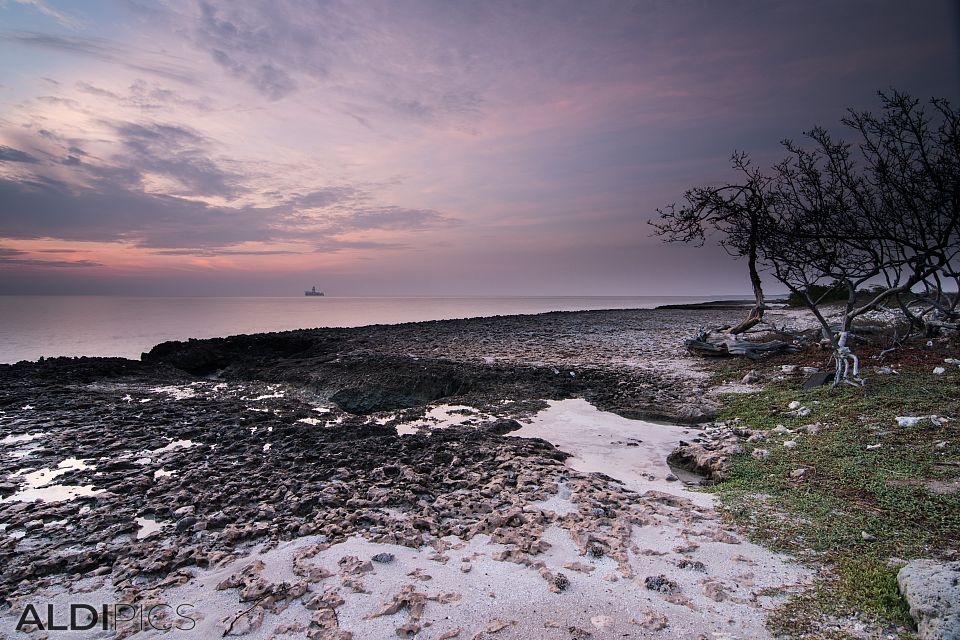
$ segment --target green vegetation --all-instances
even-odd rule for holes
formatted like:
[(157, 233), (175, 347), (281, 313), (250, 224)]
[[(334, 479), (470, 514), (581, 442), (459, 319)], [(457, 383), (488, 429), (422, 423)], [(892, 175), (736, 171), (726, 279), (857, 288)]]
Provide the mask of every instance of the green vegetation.
[[(811, 298), (819, 304), (825, 304), (833, 302), (845, 302), (849, 295), (842, 283), (835, 283), (829, 286), (817, 285), (811, 285), (804, 290)], [(787, 304), (792, 307), (802, 308), (807, 304), (802, 295), (794, 292), (789, 294), (787, 298)]]
[[(797, 597), (770, 620), (774, 632), (797, 637), (842, 638), (843, 633), (825, 631), (829, 617), (854, 615), (880, 629), (909, 627), (911, 623), (905, 602), (898, 593), (895, 574), (905, 561), (917, 557), (936, 557), (949, 549), (960, 549), (960, 394), (960, 370), (954, 365), (938, 377), (925, 365), (893, 375), (872, 375), (864, 388), (821, 388), (801, 392), (798, 380), (773, 381), (761, 393), (727, 396), (723, 419), (739, 418), (744, 427), (769, 431), (767, 441), (745, 443), (746, 452), (736, 457), (728, 480), (708, 489), (718, 495), (722, 509), (729, 518), (746, 527), (753, 539), (822, 567), (814, 590)], [(954, 418), (939, 424), (928, 419), (911, 426), (897, 426), (896, 416), (933, 416)], [(742, 363), (726, 363), (716, 376), (742, 375)], [(787, 406), (795, 400), (812, 411), (806, 417), (793, 416)], [(770, 456), (759, 461), (750, 454), (756, 448), (768, 449)], [(818, 433), (807, 433), (806, 426), (818, 424)], [(774, 433), (780, 424), (793, 433)], [(790, 439), (797, 446), (783, 446)]]

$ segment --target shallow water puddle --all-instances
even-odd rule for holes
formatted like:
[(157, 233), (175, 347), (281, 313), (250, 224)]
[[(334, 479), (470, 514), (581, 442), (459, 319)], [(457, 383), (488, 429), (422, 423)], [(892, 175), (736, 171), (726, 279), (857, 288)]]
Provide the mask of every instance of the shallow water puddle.
[(244, 397), (241, 399), (251, 400), (255, 401), (276, 398), (284, 398), (285, 396), (284, 392), (280, 391), (275, 393), (265, 394), (253, 397)]
[(24, 443), (32, 441), (47, 435), (47, 432), (35, 432), (26, 434), (10, 435), (6, 436), (0, 440), (0, 444), (5, 445)]
[(613, 413), (601, 411), (582, 398), (548, 402), (549, 407), (535, 415), (527, 425), (507, 435), (518, 437), (534, 437), (549, 441), (559, 449), (573, 455), (567, 462), (568, 466), (581, 472), (601, 472), (622, 482), (630, 488), (641, 489), (677, 487), (678, 482), (667, 482), (666, 477), (672, 473), (666, 462), (666, 458), (681, 439), (688, 438), (689, 427), (654, 423), (640, 420), (627, 419)]
[(140, 451), (132, 455), (139, 456), (133, 461), (137, 464), (144, 465), (152, 464), (155, 456), (180, 448), (191, 448), (200, 444), (189, 439), (176, 439), (169, 442), (164, 446), (160, 448), (152, 450), (146, 450)]
[(180, 400), (192, 398), (196, 396), (195, 390), (189, 386), (174, 386), (160, 386), (149, 389), (152, 393), (164, 394), (168, 395), (175, 400)]
[(310, 417), (298, 419), (296, 422), (308, 424), (312, 426), (321, 425), (327, 427), (343, 423), (344, 416), (340, 416), (335, 419), (329, 420), (321, 419)]
[(144, 516), (135, 518), (136, 523), (139, 527), (136, 533), (136, 538), (140, 539), (148, 537), (161, 530), (163, 527), (168, 525), (169, 523), (156, 520), (153, 516)]
[(154, 455), (163, 453), (180, 448), (190, 448), (199, 444), (189, 439), (175, 439), (163, 447), (158, 449), (152, 450), (150, 453)]
[(491, 419), (493, 417), (483, 413), (472, 407), (464, 405), (457, 405), (441, 404), (430, 408), (425, 414), (423, 418), (412, 422), (401, 424), (396, 427), (398, 435), (402, 436), (416, 433), (420, 430), (425, 429), (430, 430), (447, 428), (453, 426), (461, 426), (473, 422)]
[(10, 458), (20, 459), (29, 455), (40, 447), (41, 443), (36, 441), (49, 434), (48, 432), (33, 432), (25, 434), (11, 435), (6, 436), (0, 440), (0, 445), (19, 445), (7, 454)]
[(58, 464), (56, 468), (44, 468), (29, 472), (19, 470), (10, 477), (22, 477), (26, 483), (25, 488), (6, 498), (0, 499), (0, 502), (5, 501), (29, 502), (34, 500), (53, 501), (63, 501), (81, 497), (94, 496), (103, 492), (93, 489), (93, 485), (55, 485), (49, 484), (58, 477), (70, 471), (92, 469), (96, 467), (76, 458), (67, 458)]

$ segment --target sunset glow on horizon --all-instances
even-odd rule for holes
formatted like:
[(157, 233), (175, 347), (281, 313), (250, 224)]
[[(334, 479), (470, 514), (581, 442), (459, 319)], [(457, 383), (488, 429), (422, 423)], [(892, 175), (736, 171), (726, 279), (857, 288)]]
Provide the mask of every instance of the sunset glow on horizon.
[(819, 123), (834, 128), (847, 107), (870, 108), (878, 90), (893, 86), (923, 98), (958, 98), (957, 14), (949, 1), (901, 2), (506, 2), (110, 1), (0, 0), (0, 294), (60, 293), (195, 295), (297, 295), (312, 283), (341, 295), (573, 294), (604, 295), (739, 293), (749, 289), (741, 264), (721, 258), (720, 250), (661, 245), (646, 225), (656, 208), (679, 199), (685, 187), (723, 179), (731, 151), (741, 148), (764, 160), (780, 156), (779, 141)]

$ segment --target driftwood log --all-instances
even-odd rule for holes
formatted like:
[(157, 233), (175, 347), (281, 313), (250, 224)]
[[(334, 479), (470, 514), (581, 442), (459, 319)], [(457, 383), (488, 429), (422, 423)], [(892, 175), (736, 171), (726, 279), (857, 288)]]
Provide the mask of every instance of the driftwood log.
[(755, 361), (776, 353), (794, 353), (799, 351), (798, 347), (792, 343), (777, 340), (766, 342), (755, 342), (739, 339), (736, 335), (726, 332), (705, 332), (694, 338), (687, 339), (684, 346), (691, 354), (703, 357), (722, 357), (743, 356)]

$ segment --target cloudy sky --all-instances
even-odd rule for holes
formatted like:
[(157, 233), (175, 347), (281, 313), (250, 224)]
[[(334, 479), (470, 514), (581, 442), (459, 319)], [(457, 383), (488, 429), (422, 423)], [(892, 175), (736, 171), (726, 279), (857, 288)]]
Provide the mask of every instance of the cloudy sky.
[(716, 251), (661, 245), (645, 224), (657, 207), (677, 200), (686, 187), (724, 179), (730, 151), (743, 148), (764, 161), (778, 158), (778, 142), (816, 124), (835, 124), (846, 107), (874, 107), (877, 90), (893, 86), (922, 97), (959, 98), (958, 15), (949, 1), (765, 0), (502, 1), (326, 0), (0, 0), (0, 293), (113, 293), (295, 295), (312, 284), (341, 295), (417, 294), (613, 295), (734, 293), (748, 290), (742, 267)]

